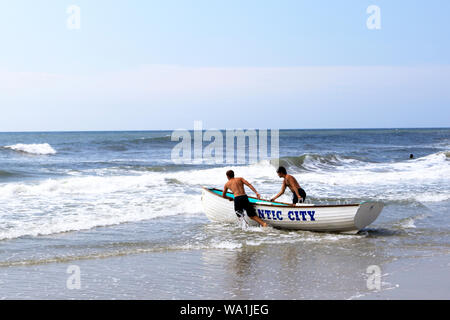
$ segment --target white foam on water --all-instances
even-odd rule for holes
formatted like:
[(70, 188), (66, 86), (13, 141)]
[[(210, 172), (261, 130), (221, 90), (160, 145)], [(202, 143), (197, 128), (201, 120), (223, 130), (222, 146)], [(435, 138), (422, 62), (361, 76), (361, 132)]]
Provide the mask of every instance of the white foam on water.
[(217, 241), (215, 242), (211, 242), (210, 245), (211, 248), (220, 249), (224, 249), (229, 250), (238, 249), (242, 248), (242, 244), (240, 243), (233, 242), (229, 241)]
[(307, 188), (309, 194), (319, 197), (336, 197), (368, 198), (384, 200), (406, 200), (429, 201), (444, 201), (450, 199), (450, 180), (446, 177), (450, 176), (450, 163), (446, 152), (441, 152), (417, 159), (393, 163), (363, 163), (335, 166), (328, 169), (318, 168), (313, 171), (308, 171), (298, 174), (300, 182)]
[(44, 235), (77, 230), (83, 230), (97, 227), (157, 218), (182, 214), (192, 214), (201, 212), (200, 194), (186, 194), (184, 188), (169, 186), (164, 183), (164, 176), (158, 173), (148, 173), (140, 176), (119, 176), (101, 177), (95, 176), (73, 177), (28, 183), (14, 183), (0, 184), (0, 239), (16, 238), (22, 236), (31, 236)]
[(17, 144), (8, 146), (4, 146), (4, 148), (9, 149), (16, 151), (30, 154), (41, 155), (52, 155), (57, 153), (55, 149), (51, 148), (53, 147), (47, 143), (42, 143), (44, 144)]
[(402, 224), (401, 222), (401, 227), (406, 229), (415, 228), (416, 228), (415, 221), (413, 218), (410, 218), (406, 219)]
[(406, 218), (399, 221), (398, 223), (401, 229), (416, 229), (417, 227), (415, 223), (420, 220), (422, 220), (427, 218), (430, 216), (427, 214), (420, 214), (415, 216)]
[(179, 246), (174, 246), (170, 249), (175, 250), (198, 250), (213, 249), (228, 250), (232, 250), (241, 249), (243, 245), (240, 243), (235, 241), (225, 240), (212, 240), (214, 241), (205, 242), (203, 243), (199, 242), (192, 244), (187, 244)]

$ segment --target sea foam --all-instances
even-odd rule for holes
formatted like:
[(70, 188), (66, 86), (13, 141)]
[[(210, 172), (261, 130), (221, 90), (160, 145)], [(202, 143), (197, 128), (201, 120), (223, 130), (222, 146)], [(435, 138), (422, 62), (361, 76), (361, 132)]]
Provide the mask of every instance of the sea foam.
[(7, 146), (4, 147), (4, 148), (13, 150), (19, 152), (27, 153), (29, 154), (44, 155), (48, 155), (57, 154), (56, 150), (51, 147), (48, 143), (44, 143), (42, 144), (18, 144)]

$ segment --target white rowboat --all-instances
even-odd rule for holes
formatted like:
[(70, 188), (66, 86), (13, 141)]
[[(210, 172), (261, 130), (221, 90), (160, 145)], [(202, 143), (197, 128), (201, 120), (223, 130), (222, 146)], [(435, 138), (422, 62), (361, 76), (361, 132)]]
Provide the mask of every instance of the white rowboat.
[[(249, 201), (254, 205), (258, 215), (261, 219), (273, 227), (283, 229), (303, 230), (325, 232), (332, 232), (355, 233), (369, 225), (376, 220), (383, 208), (383, 203), (379, 202), (364, 202), (360, 204), (327, 205), (299, 204), (295, 205), (279, 202), (271, 202), (267, 200), (259, 199), (249, 196)], [(214, 222), (222, 222), (227, 223), (236, 222), (237, 217), (234, 210), (234, 202), (222, 197), (222, 191), (218, 189), (204, 187), (202, 194), (202, 203), (207, 217)], [(245, 220), (251, 225), (257, 225), (256, 222), (245, 216)], [(233, 198), (233, 194), (227, 192), (227, 196)]]

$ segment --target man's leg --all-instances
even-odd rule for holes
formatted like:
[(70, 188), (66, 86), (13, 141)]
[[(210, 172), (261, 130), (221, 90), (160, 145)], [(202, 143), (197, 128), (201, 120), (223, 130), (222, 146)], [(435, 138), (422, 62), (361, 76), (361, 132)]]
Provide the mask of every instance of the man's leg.
[(244, 214), (244, 207), (243, 207), (241, 202), (242, 202), (239, 197), (235, 197), (234, 200), (234, 209), (236, 214), (238, 218), (242, 218)]
[(299, 200), (296, 194), (294, 193), (292, 201), (294, 205), (295, 204), (298, 203)]
[(253, 205), (248, 202), (246, 208), (247, 215), (253, 220), (259, 223), (262, 227), (266, 227), (268, 226), (267, 223), (262, 220), (256, 213), (256, 211)]
[(267, 227), (269, 225), (260, 218), (256, 215), (251, 217), (249, 217), (253, 220), (257, 222), (263, 227)]

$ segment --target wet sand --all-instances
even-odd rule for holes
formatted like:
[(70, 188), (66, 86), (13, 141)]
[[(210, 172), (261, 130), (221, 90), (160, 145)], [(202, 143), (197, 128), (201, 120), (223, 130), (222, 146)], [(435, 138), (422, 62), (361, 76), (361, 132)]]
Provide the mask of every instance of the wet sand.
[(371, 292), (360, 298), (363, 299), (429, 299), (446, 300), (450, 299), (450, 255), (441, 255), (439, 256), (433, 256), (422, 258), (412, 258), (407, 261), (395, 262), (386, 265), (384, 270), (387, 274), (382, 277), (384, 283), (381, 291)]
[[(133, 250), (106, 250), (103, 254), (67, 257), (54, 262), (50, 259), (22, 262), (27, 264), (13, 263), (0, 267), (0, 298), (5, 299), (298, 299), (450, 299), (449, 281), (450, 255), (444, 250), (433, 251), (432, 255), (396, 253), (380, 245), (380, 235), (343, 236), (326, 234), (298, 233), (294, 239), (286, 232), (267, 234), (252, 230), (248, 231), (237, 230), (235, 236), (254, 237), (253, 242), (245, 242), (241, 247), (227, 241), (213, 247), (189, 245), (170, 249), (156, 248), (145, 250), (136, 244)], [(102, 233), (104, 238), (109, 234), (119, 234), (125, 230), (136, 229), (136, 225), (127, 224), (108, 228), (101, 228), (83, 233), (69, 233), (48, 237), (29, 239), (34, 242), (39, 240), (47, 244), (47, 250), (54, 250), (70, 239), (72, 251), (78, 239), (89, 239), (90, 234), (95, 233), (98, 239)], [(372, 265), (378, 265), (382, 272), (380, 292), (369, 290), (367, 286), (367, 268)], [(71, 275), (67, 273), (68, 266), (80, 267), (80, 289), (68, 289), (67, 281)], [(192, 228), (200, 228), (207, 233), (210, 227), (215, 235), (216, 228), (201, 219)], [(141, 226), (147, 231), (149, 222)]]

